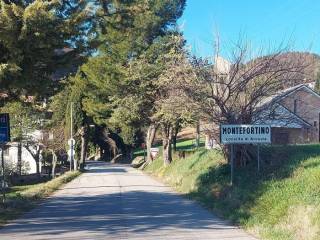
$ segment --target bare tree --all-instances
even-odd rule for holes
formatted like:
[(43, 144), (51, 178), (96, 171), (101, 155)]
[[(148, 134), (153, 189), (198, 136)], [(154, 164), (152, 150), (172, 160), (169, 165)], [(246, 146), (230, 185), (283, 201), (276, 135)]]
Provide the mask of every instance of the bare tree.
[[(185, 84), (184, 88), (189, 97), (197, 103), (206, 121), (213, 124), (211, 129), (219, 142), (219, 135), (218, 131), (219, 124), (225, 123), (234, 124), (250, 124), (264, 120), (261, 118), (268, 118), (272, 114), (272, 110), (266, 115), (265, 103), (268, 102), (268, 109), (276, 109), (276, 103), (270, 100), (277, 92), (287, 86), (288, 81), (297, 81), (297, 78), (303, 78), (303, 71), (307, 64), (301, 61), (286, 59), (286, 62), (282, 60), (283, 55), (287, 50), (287, 48), (282, 48), (266, 55), (250, 59), (251, 53), (247, 45), (240, 43), (236, 45), (229, 61), (224, 60), (218, 55), (219, 51), (219, 47), (217, 47), (213, 63), (202, 59), (193, 58), (192, 63), (194, 67), (194, 78), (192, 83)], [(243, 153), (241, 158), (245, 157), (246, 152), (241, 150)]]
[(24, 145), (25, 149), (29, 152), (34, 159), (36, 163), (36, 173), (39, 178), (41, 177), (40, 165), (41, 157), (41, 153), (43, 149), (43, 147), (42, 145), (37, 142), (39, 141), (27, 140)]
[(66, 142), (63, 123), (59, 123), (53, 127), (49, 128), (44, 131), (43, 132), (43, 138), (41, 142), (41, 146), (42, 145), (44, 149), (46, 149), (50, 151), (52, 156), (52, 163), (51, 174), (52, 178), (55, 178), (56, 174), (56, 168), (58, 160), (58, 156), (65, 152), (65, 142)]

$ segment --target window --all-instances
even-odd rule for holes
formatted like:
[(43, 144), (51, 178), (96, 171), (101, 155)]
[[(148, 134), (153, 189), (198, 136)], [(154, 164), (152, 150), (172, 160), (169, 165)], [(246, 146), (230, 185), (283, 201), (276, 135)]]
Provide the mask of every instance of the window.
[(298, 100), (296, 98), (294, 101), (294, 109), (293, 111), (296, 115), (297, 111), (297, 104)]
[(317, 127), (317, 121), (314, 121), (314, 127)]

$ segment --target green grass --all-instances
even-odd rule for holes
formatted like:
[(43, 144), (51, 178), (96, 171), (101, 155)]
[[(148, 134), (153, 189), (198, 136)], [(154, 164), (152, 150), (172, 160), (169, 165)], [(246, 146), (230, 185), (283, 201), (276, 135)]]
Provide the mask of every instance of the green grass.
[(4, 224), (10, 220), (14, 219), (18, 217), (23, 213), (32, 209), (36, 204), (40, 200), (47, 197), (55, 191), (59, 189), (62, 185), (72, 180), (81, 174), (81, 173), (77, 171), (75, 172), (68, 172), (48, 182), (29, 185), (16, 186), (12, 187), (6, 195), (7, 198), (5, 207), (0, 205), (0, 226)]
[[(196, 150), (195, 143), (195, 139), (190, 139), (186, 140), (177, 140), (177, 151), (184, 151), (186, 152)], [(140, 156), (144, 156), (144, 154), (146, 154), (142, 148), (136, 148), (134, 152), (134, 158)], [(198, 147), (203, 148), (205, 145), (205, 140), (202, 138), (200, 138), (200, 146)], [(159, 153), (163, 152), (162, 151), (162, 146), (161, 144), (157, 144), (152, 147), (156, 147), (159, 148)]]
[(233, 187), (230, 186), (230, 169), (220, 151), (200, 149), (194, 154), (184, 159), (175, 159), (170, 166), (164, 167), (160, 157), (147, 167), (145, 171), (161, 178), (168, 184), (175, 187), (179, 191), (196, 200), (219, 215), (241, 225), (245, 228), (263, 239), (272, 239), (276, 240), (289, 239), (320, 239), (320, 145), (301, 145), (299, 146), (291, 146), (265, 147), (261, 149), (261, 157), (264, 163), (262, 172), (258, 174), (256, 170), (256, 165), (254, 161), (244, 168), (235, 168), (235, 183)]
[[(195, 139), (190, 139), (188, 140), (178, 140), (177, 143), (177, 151), (191, 151), (197, 148), (195, 146), (196, 142)], [(205, 143), (203, 138), (201, 138), (200, 141), (200, 146), (198, 147), (204, 147)]]

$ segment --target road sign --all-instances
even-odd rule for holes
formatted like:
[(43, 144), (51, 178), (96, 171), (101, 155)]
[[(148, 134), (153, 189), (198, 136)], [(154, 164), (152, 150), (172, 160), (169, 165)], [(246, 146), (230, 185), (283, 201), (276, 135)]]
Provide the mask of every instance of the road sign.
[(10, 142), (10, 125), (9, 114), (7, 113), (1, 113), (0, 116), (0, 143)]
[(74, 138), (70, 138), (68, 141), (68, 145), (71, 146), (71, 145), (75, 146), (75, 139)]
[(220, 139), (222, 144), (254, 144), (271, 143), (271, 126), (269, 125), (247, 125), (242, 124), (238, 125), (221, 125), (220, 128)]
[(258, 171), (260, 171), (260, 151), (259, 144), (271, 143), (271, 125), (249, 125), (241, 124), (237, 125), (233, 124), (227, 125), (229, 124), (221, 124), (220, 127), (220, 142), (223, 144), (231, 144), (230, 151), (230, 160), (231, 180), (230, 184), (233, 185), (234, 174), (235, 148), (234, 144), (257, 144), (258, 148)]

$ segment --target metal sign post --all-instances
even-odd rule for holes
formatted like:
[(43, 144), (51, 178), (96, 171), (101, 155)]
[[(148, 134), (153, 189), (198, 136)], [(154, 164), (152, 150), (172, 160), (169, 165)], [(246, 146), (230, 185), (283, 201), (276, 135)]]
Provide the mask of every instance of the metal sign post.
[(230, 185), (232, 186), (234, 181), (234, 144), (231, 144), (231, 157), (230, 161), (231, 173)]
[(258, 143), (257, 148), (257, 163), (258, 173), (260, 173), (260, 146)]

